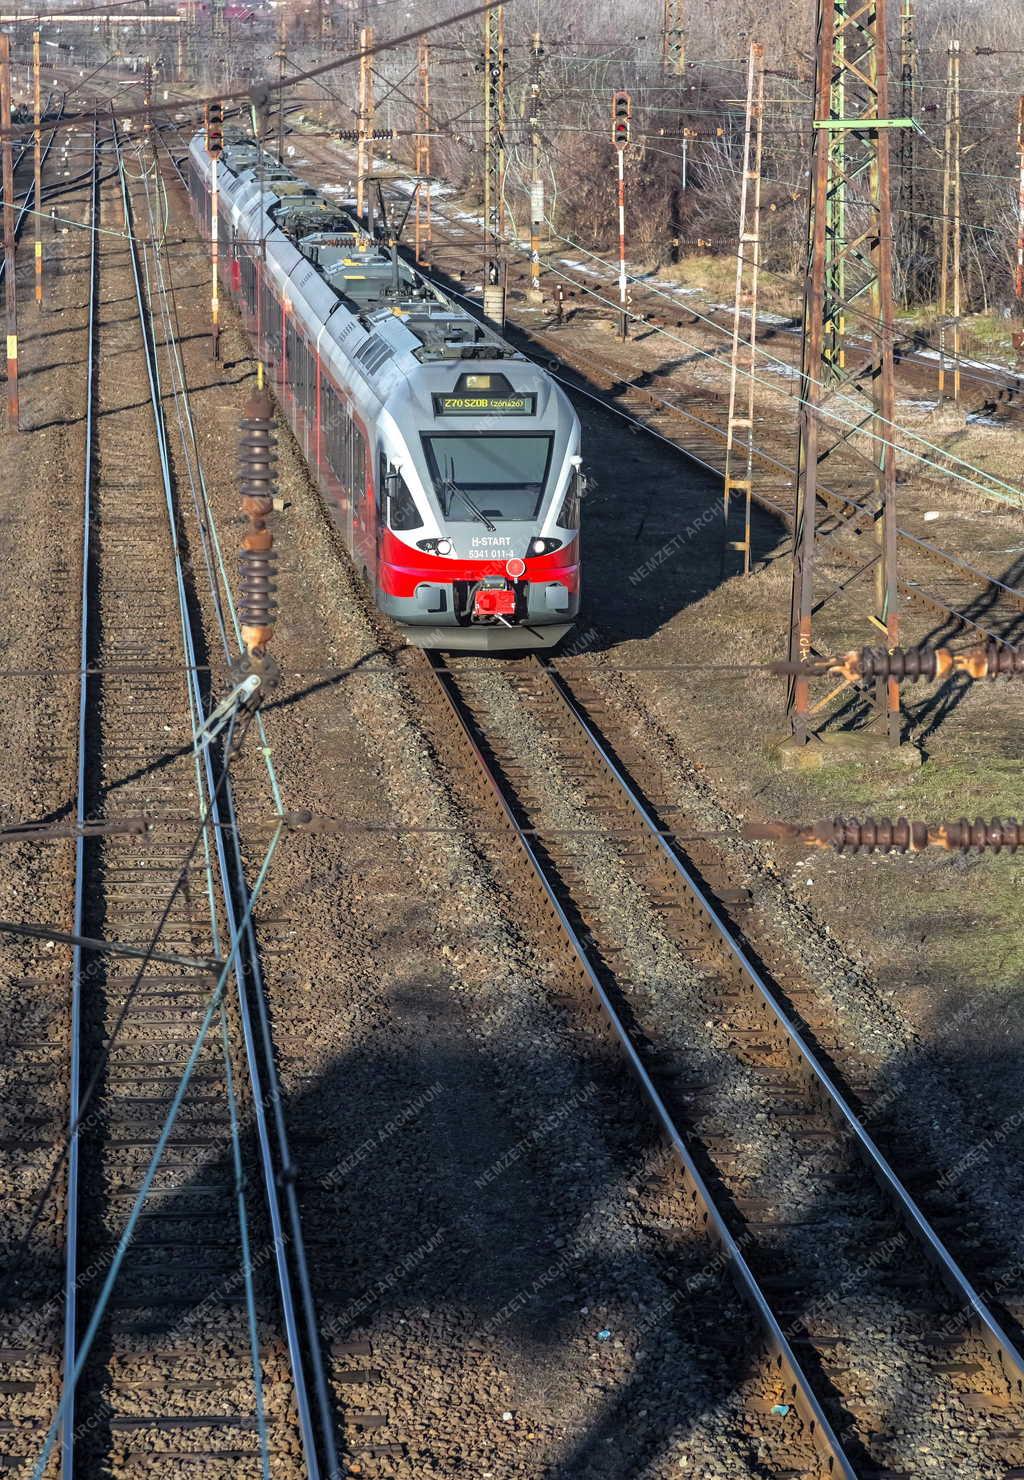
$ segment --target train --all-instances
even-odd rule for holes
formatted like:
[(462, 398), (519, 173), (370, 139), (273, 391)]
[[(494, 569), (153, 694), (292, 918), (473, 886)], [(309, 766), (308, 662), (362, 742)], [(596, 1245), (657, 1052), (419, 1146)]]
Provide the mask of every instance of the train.
[[(578, 417), (559, 383), (409, 263), (397, 249), (366, 230), (344, 203), (310, 185), (248, 138), (226, 139), (218, 163), (218, 237), (223, 275), (333, 523), (380, 610), (400, 625), (409, 643), (438, 649), (507, 650), (554, 647), (573, 626), (581, 603), (580, 504), (585, 488)], [(211, 234), (212, 161), (202, 132), (190, 141), (187, 183), (193, 212), (204, 235)]]

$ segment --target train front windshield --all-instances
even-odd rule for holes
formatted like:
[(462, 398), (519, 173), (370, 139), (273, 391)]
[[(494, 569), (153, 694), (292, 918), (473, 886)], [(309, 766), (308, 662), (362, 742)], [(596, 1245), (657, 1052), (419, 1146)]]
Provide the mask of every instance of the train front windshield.
[(443, 518), (454, 521), (532, 521), (540, 509), (550, 462), (553, 438), (551, 433), (465, 434), (425, 434), (424, 439), (429, 465)]

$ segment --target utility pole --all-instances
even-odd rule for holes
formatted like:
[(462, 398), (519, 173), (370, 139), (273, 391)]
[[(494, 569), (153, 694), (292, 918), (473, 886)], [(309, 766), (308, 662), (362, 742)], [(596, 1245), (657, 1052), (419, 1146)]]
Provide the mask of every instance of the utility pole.
[[(889, 117), (885, 0), (817, 0), (815, 95), (800, 410), (789, 651), (791, 661), (804, 664), (813, 654), (812, 617), (836, 592), (816, 590), (816, 550), (846, 525), (841, 518), (826, 532), (817, 528), (818, 484), (828, 480), (831, 459), (855, 458), (864, 470), (857, 495), (873, 518), (877, 552), (864, 568), (874, 572), (874, 609), (867, 618), (892, 649), (899, 641), (896, 541), (892, 260), (889, 136), (892, 127), (910, 127), (910, 120)], [(811, 708), (808, 675), (800, 672), (789, 687), (788, 708), (794, 743), (804, 745), (812, 729), (812, 714), (822, 713), (831, 695)], [(875, 688), (876, 717), (883, 721), (890, 745), (900, 741), (899, 685), (890, 681)], [(844, 320), (857, 316), (858, 348), (853, 367), (840, 352)], [(853, 220), (833, 209), (832, 202), (856, 191), (857, 211)], [(841, 152), (834, 146), (838, 135), (845, 141)]]
[(278, 62), (278, 80), (279, 84), (277, 102), (277, 155), (279, 163), (284, 164), (284, 118), (285, 98), (283, 86), (285, 74), (287, 28), (287, 6), (282, 3), (279, 5), (278, 46), (276, 54)]
[(41, 34), (37, 29), (33, 34), (33, 111), (34, 124), (33, 135), (34, 184), (33, 196), (34, 216), (35, 302), (42, 307), (44, 296), (43, 268), (41, 169), (42, 165), (41, 124), (42, 103), (41, 98)]
[(1020, 96), (1018, 107), (1017, 147), (1018, 159), (1018, 221), (1017, 250), (1015, 276), (1015, 293), (1019, 307), (1024, 306), (1024, 96)]
[(544, 188), (541, 170), (541, 143), (540, 122), (541, 100), (541, 66), (544, 53), (539, 32), (535, 31), (531, 38), (530, 88), (528, 101), (531, 144), (530, 243), (531, 278), (529, 294), (531, 301), (538, 303), (542, 300), (540, 248), (544, 219)]
[[(899, 194), (903, 215), (899, 236), (902, 246), (906, 302), (912, 302), (916, 296), (917, 282), (917, 246), (919, 234), (916, 213), (916, 129), (908, 128), (900, 131), (898, 148)], [(902, 117), (916, 118), (918, 111), (917, 53), (914, 0), (902, 0), (900, 19), (900, 105)]]
[[(749, 55), (732, 340), (730, 362), (730, 386), (724, 485), (723, 534), (726, 546), (742, 552), (744, 574), (751, 573), (751, 507), (753, 460), (754, 396), (759, 276), (761, 253), (760, 218), (763, 144), (764, 80), (764, 46), (752, 41)], [(744, 495), (744, 520), (742, 540), (729, 542), (731, 500), (733, 493)], [(741, 373), (746, 377), (741, 407), (737, 384)]]
[(683, 29), (684, 0), (663, 0), (663, 6), (661, 40), (661, 61), (663, 71), (680, 76), (685, 72), (686, 52), (684, 27)]
[(430, 47), (426, 38), (421, 38), (418, 47), (417, 84), (417, 132), (415, 142), (415, 170), (417, 178), (415, 194), (414, 239), (415, 261), (421, 265), (430, 265), (432, 234), (430, 184), (431, 166), (430, 119)]
[(613, 94), (611, 136), (617, 159), (617, 194), (619, 257), (619, 268), (620, 338), (626, 340), (628, 332), (628, 302), (625, 242), (625, 186), (624, 163), (625, 152), (630, 142), (631, 124), (631, 96), (627, 91), (621, 90)]
[(357, 129), (357, 186), (356, 207), (358, 220), (363, 223), (366, 206), (366, 177), (369, 171), (369, 148), (374, 110), (373, 78), (368, 51), (373, 44), (373, 28), (364, 25), (359, 32), (360, 55)]
[(219, 310), (219, 164), (223, 151), (223, 104), (217, 100), (205, 105), (205, 145), (211, 160), (211, 211), (210, 234), (211, 256), (211, 354), (214, 361), (219, 360), (219, 337), (220, 333)]
[[(953, 379), (953, 399), (958, 406), (961, 398), (961, 371), (960, 367), (961, 333), (961, 167), (960, 42), (952, 39), (948, 48), (943, 169), (943, 198), (940, 266), (940, 325), (938, 390), (940, 402), (946, 398), (946, 329), (952, 327)], [(950, 319), (950, 298), (952, 302), (952, 315)]]
[(2, 155), (4, 274), (6, 320), (6, 348), (9, 427), (20, 431), (18, 383), (18, 339), (16, 285), (14, 193), (11, 127), (12, 104), (10, 54), (10, 39), (8, 33), (0, 33), (0, 130), (4, 131), (0, 151)]

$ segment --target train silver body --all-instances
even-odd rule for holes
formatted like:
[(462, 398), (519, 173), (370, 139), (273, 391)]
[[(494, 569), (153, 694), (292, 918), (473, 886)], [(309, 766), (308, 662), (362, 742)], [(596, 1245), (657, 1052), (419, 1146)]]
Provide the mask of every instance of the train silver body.
[[(221, 263), (327, 506), (361, 574), (365, 576), (381, 609), (403, 624), (410, 641), (441, 647), (508, 648), (551, 645), (570, 628), (579, 607), (580, 423), (559, 384), (396, 255), (370, 240), (346, 209), (246, 142), (228, 143), (217, 166)], [(210, 224), (212, 163), (200, 134), (190, 144), (190, 190), (198, 219)]]

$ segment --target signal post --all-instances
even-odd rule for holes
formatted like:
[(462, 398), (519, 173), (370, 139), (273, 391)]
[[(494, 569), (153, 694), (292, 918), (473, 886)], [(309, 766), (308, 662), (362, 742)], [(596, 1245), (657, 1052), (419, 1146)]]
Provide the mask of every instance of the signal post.
[(631, 94), (621, 89), (612, 95), (612, 142), (617, 154), (617, 193), (619, 240), (619, 271), (620, 337), (625, 341), (628, 331), (627, 294), (627, 283), (625, 261), (625, 198), (624, 153), (630, 141), (631, 117)]
[(4, 135), (0, 150), (2, 156), (4, 271), (6, 330), (7, 393), (9, 426), (16, 430), (20, 429), (18, 381), (18, 343), (15, 250), (15, 225), (11, 117), (12, 107), (10, 53), (10, 37), (5, 33), (0, 33), (0, 128)]
[(34, 152), (34, 252), (35, 274), (35, 302), (41, 306), (44, 298), (43, 279), (43, 269), (41, 159), (41, 62), (40, 58), (41, 34), (37, 29), (33, 34), (33, 92), (34, 114), (33, 142)]

